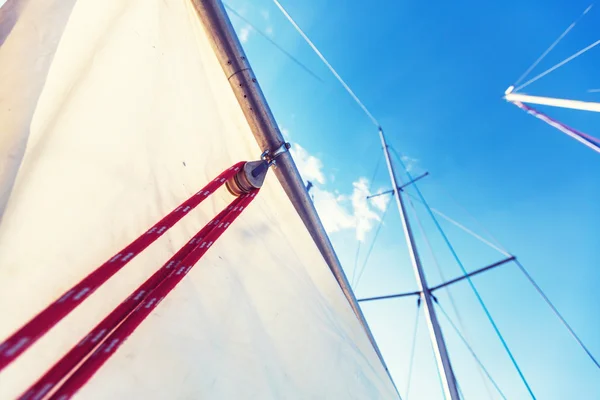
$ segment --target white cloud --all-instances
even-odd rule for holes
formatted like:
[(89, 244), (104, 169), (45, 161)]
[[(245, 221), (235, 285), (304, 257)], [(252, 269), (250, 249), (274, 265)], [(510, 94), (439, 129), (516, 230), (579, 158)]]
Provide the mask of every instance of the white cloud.
[(407, 172), (412, 172), (417, 164), (419, 160), (405, 155), (402, 155), (401, 158), (402, 162), (405, 164)]
[[(372, 205), (383, 213), (386, 209), (388, 204), (391, 198), (391, 194), (387, 194), (389, 195), (383, 195), (375, 197), (369, 200)], [(374, 193), (380, 193), (386, 191), (386, 189), (381, 188)]]
[(369, 183), (366, 178), (360, 178), (353, 183), (353, 190), (351, 196), (331, 192), (315, 186), (313, 190), (314, 203), (325, 228), (328, 233), (332, 233), (347, 229), (354, 229), (356, 233), (356, 239), (363, 242), (367, 234), (381, 218), (379, 214), (373, 209), (366, 197), (370, 194), (368, 189)]
[(242, 43), (246, 43), (248, 41), (251, 31), (251, 27), (248, 25), (246, 25), (242, 27), (239, 32), (239, 38)]
[(261, 16), (262, 16), (264, 20), (269, 20), (270, 14), (269, 16), (269, 11), (267, 10), (262, 10), (261, 12)]
[(270, 26), (269, 25), (266, 29), (266, 34), (272, 36), (273, 34), (273, 28)]
[(375, 222), (380, 221), (380, 217), (368, 204), (366, 198), (368, 194), (368, 180), (365, 178), (361, 178), (353, 184), (353, 193), (349, 196), (337, 194), (317, 187), (312, 188), (312, 194), (314, 199), (314, 203), (327, 233), (333, 233), (347, 229), (355, 229), (357, 240), (364, 241), (367, 233), (372, 229)]
[[(381, 218), (379, 213), (384, 211), (389, 200), (389, 196), (382, 196), (369, 201), (365, 198), (371, 194), (369, 190), (369, 182), (367, 178), (361, 177), (353, 183), (352, 193), (347, 195), (329, 191), (322, 187), (325, 183), (325, 174), (323, 170), (323, 164), (320, 159), (309, 154), (304, 148), (297, 144), (293, 144), (290, 150), (302, 177), (306, 181), (310, 181), (314, 184), (318, 184), (311, 189), (311, 195), (314, 199), (314, 203), (327, 233), (332, 233), (348, 229), (355, 229), (357, 240), (363, 241), (368, 233)], [(289, 135), (285, 129), (280, 128), (285, 135)], [(330, 180), (334, 181), (334, 174)]]
[(370, 193), (368, 188), (369, 184), (368, 179), (364, 178), (361, 178), (357, 181), (353, 182), (353, 192), (351, 196), (351, 200), (355, 222), (356, 236), (359, 241), (363, 241), (366, 235), (373, 228), (373, 223), (380, 220), (379, 214), (372, 210), (368, 201), (366, 198)]
[(304, 148), (297, 144), (292, 144), (290, 151), (303, 179), (307, 181), (318, 182), (316, 183), (325, 184), (325, 177), (323, 173), (323, 165), (321, 160), (309, 154)]
[(315, 187), (311, 190), (314, 197), (314, 203), (327, 233), (333, 233), (341, 230), (354, 228), (356, 224), (354, 216), (348, 212), (346, 208), (342, 204), (343, 199), (331, 192)]

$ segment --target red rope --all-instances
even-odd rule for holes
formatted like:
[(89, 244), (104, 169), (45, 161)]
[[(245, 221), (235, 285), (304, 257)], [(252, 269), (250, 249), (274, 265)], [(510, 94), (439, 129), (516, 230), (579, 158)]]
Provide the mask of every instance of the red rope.
[[(245, 162), (240, 162), (229, 168), (153, 226), (147, 231), (87, 276), (37, 315), (2, 343), (0, 345), (0, 372), (81, 303), (111, 277), (125, 266), (131, 260), (161, 236), (176, 223), (222, 185), (228, 179), (237, 173)], [(90, 341), (95, 339), (90, 337)]]
[[(26, 392), (19, 399), (42, 398), (68, 376), (67, 380), (53, 393), (50, 399), (66, 400), (75, 394), (115, 352), (162, 300), (183, 278), (207, 251), (210, 246), (214, 243), (255, 197), (256, 191), (237, 198), (202, 229), (157, 271), (148, 279), (91, 331)], [(90, 353), (92, 353), (78, 368), (77, 366)]]

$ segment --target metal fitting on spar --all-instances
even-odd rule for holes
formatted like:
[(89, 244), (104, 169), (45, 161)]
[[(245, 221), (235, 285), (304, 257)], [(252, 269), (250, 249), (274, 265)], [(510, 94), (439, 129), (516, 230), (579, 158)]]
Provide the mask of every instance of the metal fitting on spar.
[(226, 186), (228, 190), (232, 195), (237, 196), (261, 188), (267, 174), (269, 167), (276, 164), (276, 159), (282, 154), (288, 151), (291, 145), (285, 141), (279, 148), (272, 152), (269, 149), (262, 153), (260, 161), (254, 161), (246, 162), (239, 172), (226, 182)]

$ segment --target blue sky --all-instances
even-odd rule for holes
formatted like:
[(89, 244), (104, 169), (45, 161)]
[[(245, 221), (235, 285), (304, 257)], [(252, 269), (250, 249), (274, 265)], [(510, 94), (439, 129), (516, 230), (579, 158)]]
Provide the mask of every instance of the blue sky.
[[(327, 1), (284, 5), (382, 123), (394, 148), (415, 160), (414, 171), (427, 170), (433, 175), (420, 186), (433, 205), (473, 228), (477, 226), (443, 193), (447, 190), (488, 228), (525, 264), (596, 354), (600, 353), (600, 323), (596, 313), (600, 298), (593, 290), (599, 282), (598, 209), (600, 158), (593, 152), (501, 100), (503, 91), (588, 4), (575, 1), (567, 7), (559, 3), (510, 2), (499, 5), (428, 3), (373, 4), (366, 7), (360, 2)], [(371, 176), (381, 154), (375, 129), (268, 0), (246, 4), (240, 2), (232, 4), (321, 77), (321, 83), (300, 69), (250, 29), (245, 44), (252, 63), (280, 124), (289, 132), (290, 139), (305, 149), (300, 158), (308, 175), (326, 195), (318, 202), (325, 220), (334, 215), (336, 220), (329, 223), (332, 239), (350, 277), (354, 263), (357, 231), (348, 218), (359, 216), (359, 236), (364, 234), (363, 257), (378, 222), (359, 205), (352, 207), (353, 184)], [(598, 372), (545, 307), (514, 266), (506, 266), (475, 281), (539, 398), (599, 398)], [(415, 285), (395, 209), (391, 209), (356, 293), (360, 297), (413, 290)], [(404, 393), (415, 311), (412, 298), (363, 306), (399, 388)], [(474, 348), (509, 398), (528, 398), (467, 285), (459, 284), (452, 290)], [(600, 79), (594, 73), (600, 54), (592, 52), (528, 88), (531, 93), (594, 100), (586, 90), (600, 86)], [(410, 398), (439, 398), (436, 374), (425, 325), (421, 322)], [(475, 365), (447, 326), (445, 330), (461, 386), (467, 398), (487, 398)], [(540, 67), (540, 71), (597, 39), (592, 29), (600, 20), (600, 14), (592, 12)], [(450, 226), (447, 231), (469, 270), (502, 257)], [(544, 110), (581, 130), (597, 135), (597, 115), (562, 110)], [(421, 209), (420, 215), (447, 277), (460, 273)], [(422, 246), (430, 283), (440, 282), (435, 269)], [(384, 167), (373, 182), (374, 190), (387, 186)], [(246, 25), (232, 17), (242, 36)], [(439, 300), (450, 310), (443, 294)], [(365, 220), (370, 222), (371, 230), (365, 229)], [(375, 206), (369, 211), (382, 214)], [(348, 213), (341, 216), (337, 206)]]
[[(588, 0), (538, 0), (490, 2), (405, 1), (311, 0), (299, 2), (280, 0), (381, 123), (392, 146), (404, 155), (416, 174), (426, 170), (432, 174), (419, 185), (431, 204), (464, 224), (483, 234), (448, 192), (523, 262), (596, 356), (600, 356), (599, 284), (600, 156), (500, 99), (504, 91), (589, 4)], [(364, 194), (389, 187), (383, 163), (372, 183), (370, 178), (381, 155), (376, 129), (277, 10), (271, 0), (227, 0), (231, 5), (317, 74), (320, 81), (304, 71), (233, 14), (234, 23), (276, 118), (294, 145), (295, 157), (305, 177), (315, 183), (315, 201), (349, 277), (352, 281), (358, 237), (362, 240), (360, 268), (386, 202), (366, 204)], [(600, 399), (600, 372), (573, 341), (513, 265), (507, 265), (474, 280), (539, 399)], [(356, 293), (358, 298), (416, 290), (396, 208), (390, 208)], [(416, 305), (412, 298), (365, 304), (363, 308), (401, 394), (405, 396)], [(509, 399), (527, 399), (528, 395), (468, 287), (463, 283), (451, 289), (471, 344)], [(600, 93), (586, 93), (600, 87), (600, 49), (596, 49), (526, 89), (526, 93), (600, 101)], [(421, 314), (409, 399), (442, 398), (424, 319)], [(488, 399), (487, 391), (471, 358), (440, 314), (456, 374), (466, 399)], [(598, 6), (578, 26), (537, 69), (537, 73), (598, 39), (600, 10)], [(503, 256), (448, 224), (442, 224), (469, 271), (498, 260)], [(416, 207), (446, 278), (461, 274), (421, 206)], [(577, 129), (599, 137), (599, 115), (538, 107)], [(421, 235), (416, 235), (430, 284), (441, 282)], [(441, 292), (438, 299), (456, 320), (447, 295)]]
[[(432, 205), (482, 234), (481, 228), (447, 195), (447, 191), (522, 261), (595, 354), (600, 357), (599, 282), (600, 156), (501, 99), (503, 92), (589, 4), (585, 1), (536, 0), (492, 2), (446, 2), (329, 0), (294, 2), (281, 2), (385, 128), (391, 145), (408, 158), (414, 173), (431, 172), (419, 186)], [(229, 0), (229, 4), (269, 35), (322, 79), (313, 78), (232, 14), (232, 19), (274, 113), (297, 150), (295, 154), (305, 176), (316, 184), (315, 201), (350, 279), (353, 271), (358, 236), (363, 239), (359, 267), (371, 242), (384, 204), (367, 205), (360, 200), (369, 186), (373, 191), (389, 187), (383, 164), (373, 182), (369, 182), (381, 153), (376, 129), (269, 0)], [(600, 372), (575, 343), (514, 266), (509, 264), (474, 280), (539, 399), (600, 398)], [(413, 290), (416, 286), (403, 238), (397, 210), (391, 208), (356, 292), (359, 298)], [(402, 395), (405, 393), (416, 306), (413, 298), (366, 304), (362, 306)], [(509, 399), (525, 399), (529, 397), (466, 283), (456, 285), (451, 289), (471, 344)], [(600, 101), (600, 94), (586, 92), (599, 86), (600, 49), (596, 49), (527, 88), (526, 93)], [(425, 323), (421, 315), (410, 399), (442, 398)], [(475, 364), (444, 319), (440, 316), (461, 389), (467, 399), (489, 399)], [(540, 72), (598, 39), (600, 8), (594, 9), (534, 72)], [(503, 258), (499, 254), (450, 225), (442, 223), (469, 271)], [(597, 114), (539, 107), (543, 111), (584, 132), (600, 137)], [(460, 276), (460, 272), (421, 206), (416, 207), (446, 277)], [(417, 238), (431, 285), (441, 282), (420, 234)], [(453, 315), (446, 293), (438, 296), (445, 309)]]
[[(447, 191), (523, 262), (596, 356), (600, 358), (600, 269), (600, 205), (600, 156), (501, 99), (503, 92), (588, 5), (590, 0), (506, 0), (501, 2), (441, 1), (280, 0), (384, 127), (391, 145), (404, 155), (416, 174), (428, 170), (431, 174), (419, 186), (432, 205), (482, 234), (472, 219), (447, 195)], [(386, 204), (364, 202), (365, 191), (389, 188), (383, 162), (374, 180), (370, 180), (381, 153), (376, 129), (269, 0), (230, 0), (226, 1), (319, 76), (320, 81), (304, 71), (235, 16), (231, 17), (276, 117), (294, 147), (295, 157), (305, 177), (315, 183), (315, 201), (349, 277), (352, 281), (358, 237), (361, 241), (360, 267)], [(507, 265), (474, 280), (539, 399), (600, 399), (600, 373), (558, 322), (513, 265)], [(416, 286), (395, 207), (389, 210), (356, 293), (359, 298), (415, 290)], [(416, 307), (414, 298), (364, 304), (363, 309), (401, 393), (405, 394)], [(467, 285), (461, 282), (451, 289), (473, 347), (509, 399), (527, 399), (527, 393)], [(600, 93), (586, 93), (600, 87), (600, 49), (596, 49), (526, 89), (526, 93), (600, 101)], [(424, 319), (421, 315), (410, 399), (442, 398)], [(440, 315), (457, 377), (466, 399), (489, 399), (473, 360)], [(600, 6), (592, 11), (535, 71), (541, 71), (598, 39)], [(469, 271), (503, 257), (450, 225), (442, 223)], [(600, 138), (600, 115), (538, 107), (550, 115), (584, 132)], [(416, 206), (446, 278), (458, 276), (460, 272), (421, 206)], [(416, 235), (430, 284), (441, 282), (421, 235)], [(438, 300), (453, 315), (447, 294), (441, 293)]]

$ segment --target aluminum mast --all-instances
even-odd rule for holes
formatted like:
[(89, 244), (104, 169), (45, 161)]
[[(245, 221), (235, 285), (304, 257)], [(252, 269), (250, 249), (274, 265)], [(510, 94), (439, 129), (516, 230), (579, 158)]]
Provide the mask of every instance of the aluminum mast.
[(421, 263), (414, 239), (409, 220), (407, 219), (404, 203), (399, 190), (400, 185), (397, 182), (382, 128), (380, 128), (379, 133), (386, 161), (394, 195), (400, 215), (411, 260), (419, 288), (419, 294), (424, 305), (427, 322), (429, 328), (431, 340), (442, 381), (445, 398), (453, 400), (460, 400), (459, 394), (453, 370), (450, 361), (447, 349), (439, 323), (433, 305), (431, 291), (427, 284), (426, 279)]

